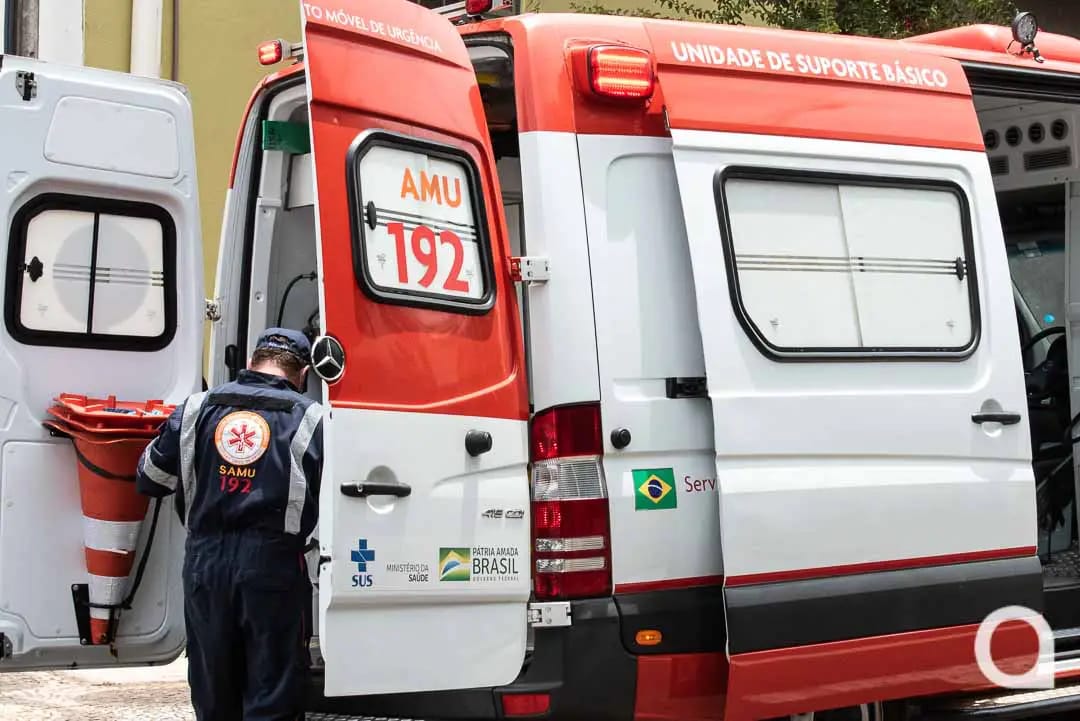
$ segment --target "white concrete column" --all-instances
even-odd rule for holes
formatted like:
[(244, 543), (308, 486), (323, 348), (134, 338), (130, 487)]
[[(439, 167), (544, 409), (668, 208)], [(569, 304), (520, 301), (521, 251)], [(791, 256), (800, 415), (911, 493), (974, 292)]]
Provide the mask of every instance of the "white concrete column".
[(133, 0), (131, 24), (132, 30), (130, 72), (141, 76), (160, 77), (161, 63), (163, 2), (159, 0)]
[(84, 65), (84, 0), (38, 0), (38, 58), (46, 61), (79, 66)]

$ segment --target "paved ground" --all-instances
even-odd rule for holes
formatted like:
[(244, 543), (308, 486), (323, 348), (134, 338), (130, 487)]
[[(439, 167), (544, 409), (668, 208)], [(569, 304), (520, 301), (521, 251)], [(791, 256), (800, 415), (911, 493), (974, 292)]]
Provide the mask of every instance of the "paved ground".
[[(0, 674), (0, 721), (194, 721), (186, 681), (186, 664), (183, 658), (168, 667), (111, 670)], [(1076, 721), (1077, 715), (1066, 714), (1061, 716), (1041, 717), (1037, 721)], [(330, 721), (344, 717), (318, 716), (319, 721)]]
[(0, 721), (20, 721), (192, 721), (194, 717), (190, 707), (184, 658), (167, 667), (108, 670), (0, 674)]

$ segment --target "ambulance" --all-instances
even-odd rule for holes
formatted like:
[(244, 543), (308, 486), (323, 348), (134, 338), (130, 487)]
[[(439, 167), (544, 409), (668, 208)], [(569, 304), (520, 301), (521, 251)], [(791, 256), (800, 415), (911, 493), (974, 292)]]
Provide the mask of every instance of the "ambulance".
[(4, 318), (0, 352), (0, 672), (167, 664), (183, 653), (182, 528), (171, 502), (138, 538), (139, 584), (107, 645), (88, 639), (83, 521), (72, 444), (44, 428), (47, 407), (60, 392), (172, 403), (236, 376), (265, 326), (305, 327), (313, 338), (313, 377), (305, 392), (329, 406), (319, 525), (308, 554), (314, 589), (310, 718), (806, 721), (1025, 718), (1080, 709), (1080, 561), (1076, 529), (1075, 413), (1080, 402), (1080, 40), (1044, 33), (1026, 12), (1009, 27), (973, 26), (897, 41), (623, 17), (495, 14), (480, 0), (452, 18), (403, 0), (302, 2), (303, 41), (260, 46), (261, 62), (282, 67), (258, 84), (242, 120), (228, 189), (214, 291), (205, 292), (191, 103), (182, 85), (5, 55), (0, 63)]

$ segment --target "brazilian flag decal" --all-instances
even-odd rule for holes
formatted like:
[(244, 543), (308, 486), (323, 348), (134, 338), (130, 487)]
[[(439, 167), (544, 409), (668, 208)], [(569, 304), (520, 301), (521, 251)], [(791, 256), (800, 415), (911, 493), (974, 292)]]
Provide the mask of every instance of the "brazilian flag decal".
[(676, 485), (673, 468), (647, 469), (633, 471), (633, 481), (635, 489), (635, 510), (673, 509), (677, 507), (677, 498)]

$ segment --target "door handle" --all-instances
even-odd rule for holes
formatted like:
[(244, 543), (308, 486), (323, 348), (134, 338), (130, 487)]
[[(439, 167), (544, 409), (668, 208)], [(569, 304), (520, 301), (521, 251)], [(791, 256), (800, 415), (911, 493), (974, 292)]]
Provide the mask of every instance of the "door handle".
[(399, 482), (378, 482), (359, 481), (342, 483), (340, 489), (343, 495), (354, 498), (365, 498), (371, 496), (392, 496), (400, 498), (408, 497), (411, 493), (411, 485)]
[(999, 423), (1003, 425), (1015, 425), (1021, 421), (1021, 415), (1016, 413), (1002, 412), (989, 412), (987, 413), (977, 413), (972, 416), (972, 421), (977, 424), (990, 423)]

